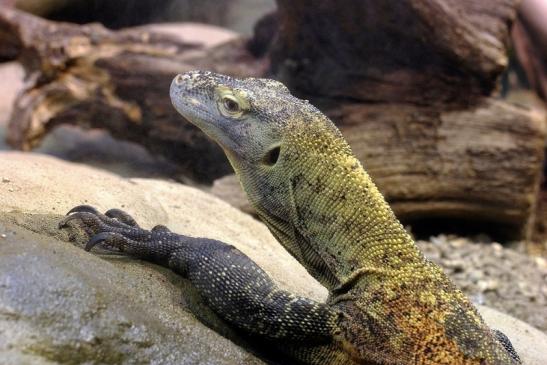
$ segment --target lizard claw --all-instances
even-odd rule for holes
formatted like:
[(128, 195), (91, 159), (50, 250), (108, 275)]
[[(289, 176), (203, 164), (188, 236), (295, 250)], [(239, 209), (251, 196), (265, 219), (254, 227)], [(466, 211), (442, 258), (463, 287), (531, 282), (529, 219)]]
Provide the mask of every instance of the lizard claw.
[(87, 243), (85, 247), (85, 251), (90, 251), (93, 247), (102, 242), (108, 239), (111, 235), (111, 233), (107, 232), (101, 232), (91, 237), (89, 241)]
[(78, 214), (70, 214), (73, 213), (79, 213), (79, 211), (76, 211), (72, 212), (72, 209), (68, 214), (67, 212), (67, 216), (58, 223), (58, 228), (61, 229), (65, 228), (69, 226), (69, 222), (73, 220), (78, 219), (80, 218)]
[(121, 222), (130, 226), (137, 227), (138, 227), (138, 225), (134, 218), (132, 218), (129, 214), (124, 211), (120, 209), (113, 208), (105, 212), (105, 216), (109, 217), (110, 218), (116, 219)]
[[(160, 225), (151, 230), (142, 229), (130, 215), (119, 209), (110, 209), (104, 214), (100, 213), (95, 208), (88, 205), (81, 205), (71, 209), (58, 225), (60, 229), (74, 225), (85, 233), (88, 238), (84, 248), (86, 251), (90, 251), (97, 245), (102, 243), (105, 249), (138, 257), (163, 257), (172, 251), (178, 242), (177, 235), (173, 234), (167, 227)], [(156, 246), (168, 247), (170, 251), (166, 253)]]
[(98, 210), (95, 208), (89, 205), (79, 205), (69, 210), (66, 214), (67, 215), (78, 212), (86, 212), (95, 214), (99, 214)]

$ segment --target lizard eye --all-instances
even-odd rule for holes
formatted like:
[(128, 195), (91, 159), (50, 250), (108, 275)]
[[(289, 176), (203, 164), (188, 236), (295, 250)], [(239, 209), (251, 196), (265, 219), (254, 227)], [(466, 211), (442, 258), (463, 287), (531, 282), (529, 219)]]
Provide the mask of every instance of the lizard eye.
[(222, 101), (225, 110), (230, 113), (235, 113), (233, 114), (240, 112), (240, 108), (239, 104), (235, 98), (225, 96)]
[(250, 104), (247, 98), (246, 92), (236, 89), (232, 89), (222, 85), (216, 89), (215, 101), (216, 100), (218, 110), (223, 116), (234, 119), (239, 119), (243, 117), (246, 112), (250, 110)]

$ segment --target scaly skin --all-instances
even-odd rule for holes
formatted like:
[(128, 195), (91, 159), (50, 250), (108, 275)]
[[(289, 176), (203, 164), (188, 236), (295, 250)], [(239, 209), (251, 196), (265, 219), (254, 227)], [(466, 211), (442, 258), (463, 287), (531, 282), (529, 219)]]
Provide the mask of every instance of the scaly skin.
[[(130, 220), (118, 217), (117, 223), (89, 208), (75, 208), (77, 216), (71, 215), (62, 224), (79, 217), (95, 235), (91, 240), (88, 249), (101, 240), (133, 255), (157, 261), (189, 277), (217, 313), (242, 331), (261, 335), (301, 362), (307, 364), (514, 364), (521, 363), (504, 334), (490, 330), (467, 298), (449, 280), (439, 267), (425, 259), (396, 217), (333, 123), (308, 102), (293, 97), (283, 85), (276, 81), (250, 78), (241, 80), (209, 72), (193, 71), (176, 77), (171, 86), (171, 99), (176, 109), (223, 148), (257, 212), (283, 246), (316, 278), (331, 291), (327, 303), (316, 303), (278, 289), (260, 268), (238, 251), (220, 242), (178, 235), (161, 229), (150, 232), (115, 228)], [(232, 274), (231, 280), (211, 286), (219, 272)]]

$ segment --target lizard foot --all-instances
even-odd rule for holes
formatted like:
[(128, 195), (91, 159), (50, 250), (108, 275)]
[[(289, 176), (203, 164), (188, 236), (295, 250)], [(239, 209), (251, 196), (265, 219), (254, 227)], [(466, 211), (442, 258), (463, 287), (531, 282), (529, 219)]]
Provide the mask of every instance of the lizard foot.
[[(80, 205), (71, 209), (66, 215), (69, 216), (74, 213), (90, 213), (96, 216), (104, 222), (108, 224), (114, 224), (113, 219), (128, 226), (135, 227), (139, 227), (139, 226), (133, 217), (127, 213), (119, 209), (110, 209), (103, 214), (101, 213), (95, 208), (89, 205)], [(59, 225), (63, 224), (63, 220)]]
[[(71, 209), (66, 215), (70, 217), (75, 213), (90, 213), (96, 216), (101, 221), (106, 224), (121, 227), (129, 226), (130, 227), (140, 228), (135, 219), (123, 210), (114, 208), (107, 211), (103, 214), (101, 213), (95, 208), (89, 205), (80, 205)], [(66, 218), (59, 223), (59, 228), (64, 228), (68, 225), (70, 221), (76, 218), (81, 218), (80, 215), (72, 218)], [(165, 225), (157, 225), (151, 229), (152, 231), (171, 232)]]
[(59, 224), (60, 229), (72, 226), (73, 223), (77, 223), (86, 233), (90, 238), (85, 247), (85, 251), (89, 251), (98, 244), (102, 244), (106, 248), (119, 250), (133, 256), (145, 257), (155, 253), (161, 249), (162, 240), (165, 242), (173, 240), (175, 235), (170, 232), (168, 228), (162, 225), (155, 226), (151, 231), (141, 228), (129, 214), (119, 209), (111, 209), (102, 214), (94, 207), (87, 205), (81, 205), (71, 209), (63, 220)]

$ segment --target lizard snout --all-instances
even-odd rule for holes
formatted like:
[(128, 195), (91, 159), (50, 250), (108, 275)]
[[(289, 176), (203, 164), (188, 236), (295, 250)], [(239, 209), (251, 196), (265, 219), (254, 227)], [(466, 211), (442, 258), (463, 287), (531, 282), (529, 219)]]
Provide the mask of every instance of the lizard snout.
[(195, 76), (193, 72), (186, 72), (188, 73), (179, 74), (176, 76), (174, 78), (171, 85), (171, 91), (177, 90), (182, 91), (187, 91), (191, 89)]
[(206, 71), (195, 70), (179, 74), (176, 76), (174, 78), (171, 85), (171, 91), (177, 90), (180, 91), (191, 91), (198, 88), (205, 89), (215, 86), (215, 76), (212, 72)]

